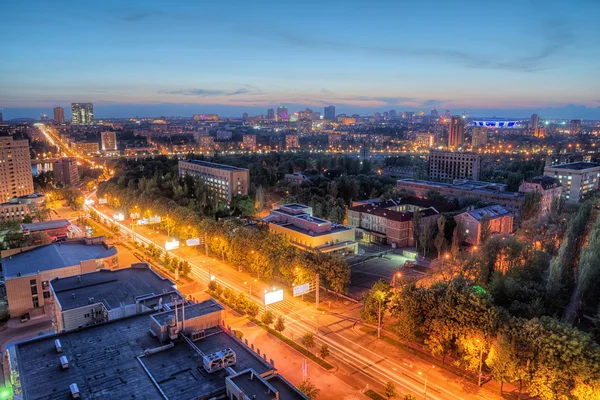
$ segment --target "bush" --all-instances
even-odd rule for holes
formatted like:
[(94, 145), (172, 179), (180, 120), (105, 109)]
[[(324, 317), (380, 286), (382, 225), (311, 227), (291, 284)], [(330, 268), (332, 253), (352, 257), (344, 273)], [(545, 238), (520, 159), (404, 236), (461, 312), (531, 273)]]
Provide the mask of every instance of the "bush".
[(274, 314), (272, 311), (268, 310), (261, 316), (261, 321), (267, 326), (273, 323), (275, 318)]
[(219, 285), (214, 281), (210, 281), (208, 285), (208, 287), (209, 291), (214, 292), (216, 292), (218, 288)]
[(319, 356), (323, 359), (325, 359), (331, 354), (329, 348), (327, 344), (322, 344), (319, 350)]
[(302, 336), (301, 341), (302, 345), (305, 347), (310, 350), (316, 346), (315, 338), (313, 334), (309, 332), (307, 332)]
[(366, 396), (374, 400), (385, 400), (385, 398), (377, 393), (371, 389), (370, 389), (365, 392), (365, 394)]
[(285, 330), (285, 321), (283, 316), (279, 316), (275, 324), (274, 329), (278, 331), (279, 332), (281, 332)]

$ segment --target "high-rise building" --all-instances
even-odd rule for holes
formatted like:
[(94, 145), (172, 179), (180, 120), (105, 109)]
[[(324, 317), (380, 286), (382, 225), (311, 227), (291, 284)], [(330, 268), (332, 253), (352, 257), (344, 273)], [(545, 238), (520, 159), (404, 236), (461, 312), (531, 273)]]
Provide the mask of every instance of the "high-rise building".
[(430, 115), (431, 117), (436, 118), (438, 117), (438, 111), (436, 109), (432, 109)]
[(570, 128), (569, 130), (571, 134), (575, 134), (576, 135), (581, 133), (581, 120), (577, 119), (574, 119), (570, 121)]
[(539, 124), (539, 115), (537, 114), (532, 114), (530, 120), (530, 124), (529, 128), (533, 131), (534, 131), (538, 128)]
[(465, 126), (463, 118), (459, 116), (452, 116), (451, 119), (448, 131), (448, 148), (457, 148), (463, 145), (464, 142)]
[(483, 146), (483, 145), (487, 144), (487, 128), (483, 127), (473, 127), (472, 130), (472, 142), (471, 142), (473, 147)]
[(286, 149), (289, 150), (296, 149), (300, 148), (299, 141), (299, 136), (296, 134), (287, 134), (285, 138), (286, 140)]
[(383, 113), (383, 117), (386, 121), (389, 117), (389, 115), (387, 111)]
[(55, 123), (60, 124), (64, 124), (65, 122), (64, 109), (61, 107), (55, 107), (53, 111), (54, 111), (54, 119)]
[(374, 116), (375, 121), (377, 121), (381, 120), (381, 113), (377, 112), (376, 113), (375, 111)]
[(287, 121), (289, 118), (288, 111), (287, 107), (283, 106), (281, 106), (277, 108), (277, 120), (280, 121)]
[(389, 111), (389, 115), (388, 113), (390, 119), (396, 119), (397, 117), (397, 112), (393, 109)]
[(88, 125), (93, 124), (94, 120), (93, 105), (92, 103), (71, 103), (72, 115), (72, 125)]
[(434, 145), (435, 142), (435, 138), (433, 134), (427, 133), (417, 133), (415, 137), (415, 144), (419, 146), (430, 148)]
[(430, 150), (429, 157), (429, 178), (433, 180), (450, 181), (457, 179), (464, 179), (478, 181), (481, 167), (481, 156), (474, 153), (464, 152), (446, 151)]
[(333, 121), (336, 119), (335, 116), (335, 106), (331, 105), (324, 108), (324, 119), (326, 120)]
[(414, 112), (407, 112), (405, 113), (406, 117), (405, 119), (409, 122), (413, 122), (414, 116)]
[(267, 119), (271, 120), (275, 119), (275, 115), (274, 108), (273, 110), (272, 108), (267, 110)]
[(362, 145), (359, 152), (359, 158), (362, 160), (368, 160), (371, 158), (370, 151), (370, 147), (367, 145)]
[(244, 112), (242, 115), (242, 119), (243, 121), (247, 121), (249, 117), (248, 113)]
[(451, 114), (449, 110), (446, 110), (444, 115), (446, 119), (450, 120), (449, 119), (451, 118)]
[(12, 198), (31, 194), (34, 190), (31, 169), (31, 163), (28, 140), (13, 140), (11, 135), (6, 137), (0, 137), (0, 203), (4, 203)]
[(43, 113), (42, 113), (40, 117), (40, 120), (43, 121), (48, 121), (48, 119), (49, 119), (47, 114)]
[(209, 189), (211, 196), (215, 196), (219, 201), (231, 202), (232, 198), (238, 195), (244, 196), (248, 195), (249, 183), (249, 170), (222, 164), (198, 160), (180, 160), (178, 165), (179, 169), (179, 177), (190, 176), (197, 178), (201, 178)]
[(116, 151), (117, 149), (116, 132), (110, 131), (104, 131), (106, 132), (101, 132), (101, 143), (102, 151)]
[(4, 114), (0, 113), (0, 123), (4, 122), (3, 121), (3, 115)]
[(78, 182), (79, 180), (77, 161), (76, 157), (67, 157), (60, 159), (53, 163), (53, 170), (54, 184), (72, 185)]
[(544, 175), (555, 178), (562, 184), (562, 195), (565, 200), (570, 203), (578, 203), (585, 194), (599, 189), (600, 177), (600, 164), (587, 162), (575, 162), (566, 164), (547, 166), (544, 169)]
[(72, 147), (78, 154), (82, 155), (86, 155), (95, 154), (99, 153), (99, 146), (97, 142), (77, 142), (73, 143)]
[(244, 134), (243, 137), (243, 148), (249, 150), (253, 151), (256, 150), (257, 144), (257, 136), (254, 134)]

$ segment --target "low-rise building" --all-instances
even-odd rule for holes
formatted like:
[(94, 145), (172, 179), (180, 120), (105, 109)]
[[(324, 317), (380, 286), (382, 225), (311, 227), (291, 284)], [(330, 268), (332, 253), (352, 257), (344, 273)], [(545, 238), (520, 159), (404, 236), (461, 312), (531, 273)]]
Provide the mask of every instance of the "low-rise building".
[(599, 188), (600, 174), (600, 164), (588, 162), (575, 162), (566, 164), (547, 166), (544, 169), (544, 175), (558, 179), (562, 185), (562, 196), (567, 202), (574, 203), (579, 202), (584, 195)]
[(70, 229), (71, 223), (66, 219), (60, 219), (58, 220), (53, 220), (41, 222), (30, 223), (22, 224), (21, 227), (22, 232), (26, 235), (37, 232), (45, 232), (53, 240), (59, 240), (66, 239), (72, 236)]
[(299, 248), (310, 251), (315, 251), (326, 253), (348, 254), (357, 252), (357, 244), (355, 240), (355, 228), (338, 224), (334, 224), (330, 221), (312, 216), (312, 208), (308, 206), (299, 204), (287, 204), (271, 210), (270, 215), (262, 219), (262, 222), (267, 223), (269, 228), (273, 232), (282, 234), (290, 239), (291, 244)]
[(106, 269), (74, 276), (55, 278), (50, 281), (50, 290), (54, 304), (55, 330), (59, 332), (68, 331), (99, 323), (157, 310), (171, 310), (175, 301), (182, 302), (185, 298), (176, 288), (175, 283), (168, 279), (162, 277), (154, 271), (145, 263), (138, 263), (126, 268), (114, 270)]
[(305, 182), (310, 182), (310, 179), (304, 175), (300, 172), (295, 172), (297, 173), (289, 174), (285, 174), (284, 177), (285, 180), (290, 183), (301, 184)]
[(31, 210), (29, 204), (24, 204), (12, 202), (8, 202), (0, 204), (0, 222), (7, 221), (11, 221), (22, 222), (24, 218), (31, 214)]
[(562, 193), (562, 186), (559, 180), (553, 177), (545, 176), (538, 176), (522, 183), (519, 188), (519, 192), (524, 193), (533, 192), (537, 192), (541, 194), (540, 205), (540, 213), (544, 214), (550, 211), (553, 200), (560, 197)]
[(92, 272), (102, 268), (114, 269), (118, 267), (117, 249), (113, 246), (107, 246), (102, 237), (79, 240), (73, 240), (36, 247), (2, 257), (3, 274), (5, 281), (7, 299), (11, 317), (21, 316), (30, 313), (42, 313), (42, 308), (51, 297), (49, 281), (57, 277), (65, 277)]
[(514, 216), (507, 210), (503, 207), (498, 205), (491, 206), (470, 210), (455, 216), (454, 218), (457, 223), (464, 231), (464, 241), (473, 245), (479, 245), (481, 241), (482, 219), (487, 216), (489, 219), (489, 231), (493, 234), (497, 233), (507, 235), (511, 234), (513, 231)]

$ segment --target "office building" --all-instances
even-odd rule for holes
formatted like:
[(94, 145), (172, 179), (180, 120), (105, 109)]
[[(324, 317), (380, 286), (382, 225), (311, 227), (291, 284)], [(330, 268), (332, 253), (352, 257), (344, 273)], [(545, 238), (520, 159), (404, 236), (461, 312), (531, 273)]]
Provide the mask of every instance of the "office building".
[(257, 147), (257, 135), (253, 134), (244, 134), (243, 136), (243, 140), (242, 144), (244, 149), (252, 151), (255, 151)]
[(53, 170), (54, 184), (73, 185), (79, 181), (78, 169), (77, 164), (77, 159), (74, 157), (66, 157), (58, 160), (53, 163)]
[(547, 176), (538, 176), (522, 183), (519, 188), (519, 192), (524, 193), (533, 192), (537, 192), (541, 194), (540, 207), (540, 213), (544, 214), (550, 211), (553, 200), (560, 197), (562, 194), (562, 186), (559, 180), (553, 177)]
[(72, 125), (88, 125), (93, 124), (94, 120), (93, 103), (71, 103), (72, 117)]
[(375, 121), (380, 121), (382, 118), (381, 113), (377, 112), (375, 112), (373, 117)]
[(193, 119), (196, 121), (217, 122), (218, 122), (219, 118), (218, 114), (193, 114)]
[(571, 163), (544, 167), (544, 175), (558, 179), (562, 186), (562, 196), (567, 202), (574, 203), (579, 202), (584, 195), (599, 188), (600, 170), (600, 164), (587, 162), (577, 162)]
[(463, 118), (459, 116), (452, 116), (450, 122), (448, 130), (448, 148), (452, 148), (455, 149), (462, 146), (464, 142), (465, 126)]
[(34, 192), (33, 183), (33, 179), (31, 169), (31, 161), (28, 140), (13, 140), (12, 136), (0, 136), (0, 203), (8, 202), (12, 198), (30, 194)]
[(394, 110), (390, 110), (388, 114), (390, 119), (393, 120), (397, 118), (397, 112)]
[(464, 231), (463, 233), (464, 241), (472, 245), (479, 245), (481, 241), (482, 219), (487, 216), (489, 223), (489, 229), (492, 234), (510, 235), (513, 231), (514, 216), (507, 210), (503, 207), (498, 205), (491, 206), (470, 210), (455, 216), (454, 218), (457, 223)]
[(225, 141), (231, 140), (233, 136), (233, 132), (231, 131), (225, 130), (219, 129), (221, 130), (217, 130), (216, 135), (216, 140)]
[(242, 119), (243, 121), (247, 121), (249, 118), (249, 117), (248, 113), (244, 112), (242, 115)]
[(324, 119), (330, 121), (335, 121), (336, 119), (335, 110), (335, 106), (331, 105), (324, 108)]
[(576, 135), (581, 133), (581, 120), (577, 119), (573, 119), (572, 121), (571, 119), (569, 126), (569, 130), (570, 134)]
[(478, 181), (481, 167), (481, 155), (475, 153), (432, 150), (430, 150), (429, 157), (429, 178), (433, 180), (446, 181), (451, 181), (455, 179), (465, 179)]
[(288, 121), (289, 118), (288, 111), (287, 107), (283, 106), (281, 106), (277, 108), (277, 120), (280, 121)]
[(456, 180), (452, 183), (444, 183), (429, 181), (410, 179), (402, 179), (397, 181), (397, 188), (398, 192), (409, 193), (418, 197), (427, 198), (429, 192), (436, 192), (445, 197), (453, 199), (473, 198), (492, 205), (500, 205), (504, 207), (515, 216), (519, 216), (524, 198), (524, 194), (505, 191), (507, 185), (486, 182), (463, 180)]
[(534, 132), (538, 129), (539, 125), (539, 115), (537, 114), (532, 114), (530, 120), (530, 122), (529, 126), (530, 130), (534, 131)]
[(300, 148), (299, 139), (299, 135), (295, 134), (287, 134), (285, 137), (286, 149), (289, 150), (299, 149)]
[(118, 267), (117, 248), (105, 245), (103, 236), (97, 238), (69, 240), (62, 242), (45, 245), (8, 255), (2, 257), (3, 275), (5, 279), (6, 293), (11, 317), (17, 317), (33, 313), (43, 313), (41, 310), (51, 296), (50, 292), (49, 281), (56, 277), (66, 277), (95, 271), (102, 268), (114, 269)]
[(102, 151), (112, 152), (117, 151), (117, 147), (116, 132), (110, 131), (103, 131), (105, 132), (101, 132), (101, 143)]
[(202, 149), (207, 150), (212, 150), (215, 146), (215, 138), (211, 136), (201, 136), (200, 139), (199, 143)]
[(76, 153), (82, 155), (92, 155), (97, 154), (101, 151), (97, 142), (75, 142), (74, 144), (73, 142), (73, 147)]
[(272, 120), (276, 119), (275, 118), (275, 114), (274, 109), (273, 110), (272, 108), (267, 110), (267, 119)]
[(406, 204), (402, 205), (395, 201), (391, 200), (385, 202), (381, 201), (358, 204), (348, 209), (348, 225), (356, 228), (358, 238), (368, 242), (393, 246), (394, 248), (411, 247), (415, 245), (413, 234), (413, 224), (414, 212), (419, 212), (424, 221), (429, 220), (434, 221), (440, 213), (434, 207), (424, 208), (416, 206), (411, 210)]
[(31, 212), (31, 207), (27, 204), (16, 202), (9, 201), (11, 202), (1, 203), (0, 206), (0, 221), (5, 222), (11, 221), (12, 222), (22, 222), (24, 217), (30, 216)]
[(53, 301), (55, 331), (60, 332), (70, 331), (92, 325), (160, 309), (165, 310), (171, 310), (175, 302), (182, 303), (186, 298), (177, 290), (174, 282), (159, 275), (146, 263), (138, 263), (126, 268), (114, 270), (105, 269), (73, 276), (53, 278), (50, 282), (50, 291)]
[(66, 120), (65, 121), (64, 110), (62, 107), (55, 107), (53, 110), (55, 124), (64, 124)]
[(249, 170), (232, 166), (204, 161), (198, 160), (180, 160), (178, 165), (179, 167), (179, 177), (189, 176), (202, 179), (211, 192), (211, 196), (215, 196), (220, 201), (231, 202), (232, 198), (238, 195), (243, 196), (247, 196), (249, 187)]
[(433, 118), (437, 118), (439, 115), (438, 111), (436, 109), (432, 109), (430, 113), (430, 116)]
[(29, 340), (8, 344), (6, 362), (15, 397), (24, 400), (38, 399), (50, 396), (54, 399), (89, 398), (116, 399), (168, 399), (309, 400), (275, 370), (275, 366), (287, 362), (281, 354), (268, 354), (247, 339), (238, 339), (224, 320), (224, 308), (214, 300), (210, 299), (196, 304), (175, 304), (173, 310), (151, 312), (83, 328), (79, 330), (33, 338)]
[(412, 123), (414, 119), (414, 112), (405, 112), (405, 119), (410, 123)]
[(484, 127), (473, 127), (471, 132), (472, 134), (472, 141), (471, 143), (473, 147), (485, 146), (487, 144), (488, 138), (488, 129)]
[(267, 224), (271, 232), (282, 234), (289, 239), (291, 244), (303, 250), (325, 253), (348, 254), (357, 252), (357, 244), (355, 240), (355, 228), (338, 224), (334, 224), (330, 221), (312, 216), (312, 208), (308, 206), (299, 204), (287, 204), (271, 210), (270, 215), (260, 220)]

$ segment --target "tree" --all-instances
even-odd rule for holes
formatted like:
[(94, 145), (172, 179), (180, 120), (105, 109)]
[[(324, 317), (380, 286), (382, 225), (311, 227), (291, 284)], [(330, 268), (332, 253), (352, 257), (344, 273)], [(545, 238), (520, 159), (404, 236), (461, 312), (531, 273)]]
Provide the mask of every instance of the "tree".
[(419, 235), (419, 241), (422, 247), (423, 251), (423, 255), (426, 256), (430, 249), (431, 245), (431, 241), (433, 234), (433, 223), (430, 218), (423, 220), (421, 231)]
[(320, 389), (319, 389), (311, 382), (309, 378), (307, 378), (298, 385), (298, 390), (308, 397), (311, 400), (317, 399), (320, 393)]
[(412, 224), (412, 233), (415, 246), (418, 250), (419, 244), (419, 238), (421, 226), (422, 217), (420, 211), (416, 211), (413, 213)]
[(255, 194), (255, 208), (257, 213), (260, 214), (262, 211), (264, 207), (265, 203), (265, 191), (262, 185), (261, 185), (257, 187)]
[(217, 290), (218, 285), (216, 281), (212, 280), (211, 280), (208, 285), (208, 287), (209, 291), (213, 292)]
[(285, 330), (285, 320), (283, 316), (279, 316), (276, 321), (274, 327), (275, 330), (281, 333), (281, 332)]
[(397, 395), (397, 393), (396, 388), (394, 383), (390, 381), (389, 380), (386, 384), (385, 391), (384, 393), (387, 399), (392, 399), (396, 397)]
[(489, 214), (485, 214), (480, 220), (480, 243), (483, 244), (491, 237), (491, 231), (490, 218)]
[(495, 342), (492, 346), (484, 363), (491, 369), (491, 373), (494, 380), (500, 383), (500, 392), (502, 395), (503, 389), (503, 384), (513, 382), (517, 376), (517, 360), (512, 351), (508, 337), (504, 334), (499, 334)]
[(524, 197), (523, 203), (520, 214), (523, 221), (529, 220), (538, 216), (541, 210), (541, 201), (542, 197), (540, 192), (536, 191), (531, 192), (527, 192)]
[(404, 396), (404, 400), (417, 400), (417, 399), (414, 395), (410, 394), (407, 394)]
[(442, 215), (440, 215), (437, 220), (437, 225), (438, 231), (435, 240), (434, 240), (437, 251), (437, 257), (439, 258), (442, 254), (444, 248), (446, 244), (445, 231), (446, 218)]
[(330, 354), (330, 352), (329, 348), (327, 344), (322, 344), (319, 350), (319, 355), (322, 359), (326, 359)]
[(275, 318), (274, 315), (274, 314), (271, 310), (267, 310), (267, 311), (263, 313), (261, 317), (261, 321), (266, 325), (269, 325), (273, 323)]
[(391, 295), (391, 285), (386, 281), (382, 279), (375, 283), (369, 291), (363, 295), (363, 307), (361, 310), (361, 318), (364, 322), (371, 323), (377, 323), (380, 317), (379, 313), (384, 314)]
[(301, 344), (309, 350), (313, 349), (316, 345), (315, 337), (312, 333), (308, 332), (301, 337)]

